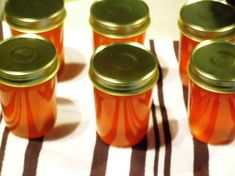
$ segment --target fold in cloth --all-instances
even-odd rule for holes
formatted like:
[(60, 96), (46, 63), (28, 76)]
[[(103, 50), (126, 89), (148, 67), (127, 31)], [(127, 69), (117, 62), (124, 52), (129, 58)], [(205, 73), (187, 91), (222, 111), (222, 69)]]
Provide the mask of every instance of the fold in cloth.
[(154, 87), (153, 94), (153, 102), (151, 108), (151, 112), (148, 131), (144, 139), (138, 144), (130, 148), (116, 148), (103, 143), (96, 134), (95, 113), (93, 95), (93, 88), (88, 76), (89, 61), (93, 51), (91, 41), (91, 35), (80, 35), (75, 32), (65, 32), (65, 59), (66, 63), (65, 70), (57, 85), (57, 99), (58, 115), (56, 124), (53, 130), (47, 135), (41, 138), (33, 140), (29, 140), (16, 137), (8, 131), (2, 118), (0, 120), (0, 173), (4, 176), (32, 175), (45, 176), (57, 175), (80, 176), (101, 176), (105, 175), (110, 176), (123, 176), (127, 175), (136, 176), (140, 175), (151, 176), (159, 175), (188, 176), (193, 175), (198, 176), (211, 175), (215, 176), (228, 175), (235, 175), (234, 165), (235, 161), (234, 150), (235, 142), (225, 145), (215, 146), (204, 144), (193, 138), (189, 130), (187, 115), (187, 89), (183, 88), (179, 77), (177, 53), (178, 49), (178, 42), (164, 39), (147, 39), (145, 44), (158, 58), (159, 64), (160, 78)]

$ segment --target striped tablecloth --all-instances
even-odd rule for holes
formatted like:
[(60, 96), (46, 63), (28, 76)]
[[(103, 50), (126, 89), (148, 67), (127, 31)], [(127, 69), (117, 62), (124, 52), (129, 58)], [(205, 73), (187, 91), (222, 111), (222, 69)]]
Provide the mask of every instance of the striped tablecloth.
[(156, 54), (159, 60), (159, 64), (160, 78), (154, 87), (150, 121), (148, 133), (141, 143), (131, 148), (117, 148), (104, 144), (96, 134), (95, 116), (92, 85), (88, 77), (89, 60), (92, 54), (92, 39), (91, 35), (80, 35), (75, 32), (70, 31), (65, 34), (66, 68), (57, 85), (57, 97), (58, 115), (56, 124), (54, 128), (47, 136), (33, 140), (22, 139), (13, 135), (8, 131), (2, 118), (0, 122), (0, 172), (2, 176), (31, 176), (35, 175), (40, 176), (104, 176), (124, 176), (128, 175), (133, 176), (154, 176), (158, 175), (187, 176), (193, 175), (198, 176), (235, 176), (235, 142), (229, 144), (216, 146), (204, 144), (192, 138), (188, 127), (187, 114), (187, 90), (182, 87), (178, 72), (178, 63), (177, 54), (178, 42), (165, 39), (147, 39), (145, 44), (152, 52)]

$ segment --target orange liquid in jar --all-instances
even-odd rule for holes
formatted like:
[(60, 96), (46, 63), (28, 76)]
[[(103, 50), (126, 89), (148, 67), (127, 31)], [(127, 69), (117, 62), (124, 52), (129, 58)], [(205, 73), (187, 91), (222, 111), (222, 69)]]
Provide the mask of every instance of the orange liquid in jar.
[(136, 144), (142, 140), (146, 133), (148, 126), (149, 118), (151, 103), (151, 99), (152, 91), (151, 89), (143, 93), (137, 95), (125, 96), (116, 96), (107, 94), (95, 88), (94, 89), (95, 104), (96, 112), (96, 116), (97, 130), (98, 134), (104, 142), (117, 146), (122, 147), (127, 147)]
[[(64, 68), (65, 63), (64, 58), (64, 49), (63, 45), (64, 37), (64, 32), (63, 25), (58, 26), (58, 27), (48, 31), (39, 33), (35, 33), (51, 41), (55, 46), (57, 50), (57, 55), (59, 59), (60, 63), (60, 67), (58, 72), (57, 75), (59, 76), (61, 75)], [(13, 29), (11, 29), (11, 32), (13, 36), (19, 35), (24, 33)]]
[(228, 94), (216, 93), (208, 91), (200, 87), (191, 81), (190, 80), (189, 93), (189, 123), (191, 131), (194, 136), (201, 141), (206, 143), (217, 144), (227, 143), (234, 139), (235, 135), (235, 125), (234, 127), (235, 119), (235, 94), (233, 93)]
[(0, 96), (3, 116), (5, 120), (7, 126), (15, 135), (23, 137), (31, 138), (35, 138), (40, 137), (44, 135), (53, 128), (56, 118), (56, 94), (55, 96), (56, 77), (36, 86), (28, 87), (22, 87), (24, 88), (16, 87), (12, 87), (4, 85), (0, 85)]
[(145, 33), (140, 34), (136, 36), (127, 38), (110, 38), (96, 32), (93, 32), (93, 41), (94, 49), (97, 49), (99, 46), (104, 45), (105, 45), (116, 42), (137, 42), (141, 44), (144, 44), (145, 37)]
[(184, 86), (187, 87), (188, 87), (189, 78), (188, 75), (187, 71), (188, 63), (190, 59), (190, 56), (193, 50), (199, 42), (193, 40), (182, 34), (181, 35), (180, 41), (179, 54), (179, 69), (181, 80)]

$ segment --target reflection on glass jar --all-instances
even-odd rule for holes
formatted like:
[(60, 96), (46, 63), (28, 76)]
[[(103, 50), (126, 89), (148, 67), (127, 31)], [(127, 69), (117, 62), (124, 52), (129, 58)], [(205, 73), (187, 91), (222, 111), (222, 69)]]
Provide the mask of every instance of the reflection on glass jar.
[(148, 126), (150, 109), (152, 100), (152, 86), (157, 83), (158, 76), (157, 61), (156, 57), (147, 50), (141, 45), (137, 44), (123, 43), (117, 43), (109, 45), (98, 47), (91, 60), (89, 74), (94, 86), (94, 94), (96, 113), (97, 132), (103, 141), (114, 146), (125, 147), (132, 146), (141, 141), (146, 134)]
[(146, 134), (148, 126), (149, 118), (151, 103), (151, 99), (152, 91), (151, 89), (143, 93), (135, 95), (124, 96), (120, 96), (110, 95), (103, 92), (95, 88), (94, 89), (95, 103), (97, 118), (97, 131), (100, 136), (106, 143), (115, 145), (120, 146), (128, 146), (133, 145), (139, 142)]
[(63, 25), (66, 12), (64, 6), (64, 0), (59, 0), (37, 1), (39, 0), (22, 1), (8, 0), (5, 7), (6, 19), (7, 22), (10, 27), (12, 35), (17, 35), (29, 33), (32, 33), (40, 35), (50, 40), (56, 46), (57, 52), (58, 57), (60, 61), (60, 67), (58, 75), (61, 75), (64, 67), (64, 45), (63, 47), (64, 33)]
[(150, 21), (149, 13), (149, 9), (147, 5), (144, 1), (140, 0), (134, 1), (130, 0), (112, 1), (102, 0), (94, 2), (90, 8), (90, 23), (92, 27), (93, 31), (93, 41), (94, 49), (98, 48), (99, 46), (109, 44), (115, 42), (137, 42), (142, 44), (144, 43), (146, 30), (149, 25)]
[(35, 35), (20, 35), (4, 41), (0, 44), (0, 100), (2, 108), (2, 113), (7, 126), (15, 135), (28, 138), (36, 138), (44, 135), (53, 128), (56, 118), (56, 84), (57, 80), (56, 75), (59, 68), (59, 63), (56, 54), (56, 50), (54, 46), (50, 41)]
[(203, 41), (209, 39), (218, 40), (222, 40), (235, 41), (235, 28), (234, 24), (235, 14), (235, 9), (225, 3), (221, 1), (210, 1), (206, 0), (206, 1), (200, 0), (202, 1), (189, 1), (181, 8), (179, 17), (178, 24), (180, 31), (179, 59), (179, 69), (181, 80), (184, 86), (188, 87), (188, 82), (189, 80), (187, 70), (188, 63), (190, 58), (190, 54), (191, 54), (196, 45)]
[(214, 144), (220, 144), (229, 142), (233, 140), (235, 136), (235, 78), (235, 44), (227, 42), (222, 42), (204, 41), (196, 47), (192, 54), (192, 56), (189, 65), (188, 71), (190, 79), (189, 86), (189, 106), (188, 108), (190, 129), (194, 137), (203, 142)]

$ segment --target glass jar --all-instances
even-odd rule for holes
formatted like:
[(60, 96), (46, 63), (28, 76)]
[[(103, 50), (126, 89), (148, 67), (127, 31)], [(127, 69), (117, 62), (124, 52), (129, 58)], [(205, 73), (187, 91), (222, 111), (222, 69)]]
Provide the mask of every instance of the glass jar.
[(115, 42), (137, 42), (143, 44), (145, 39), (146, 30), (149, 25), (150, 21), (149, 13), (149, 9), (147, 5), (144, 1), (140, 0), (119, 0), (115, 1), (111, 0), (100, 0), (94, 2), (90, 8), (90, 23), (92, 27), (93, 31), (93, 41), (94, 49), (98, 48), (100, 45), (104, 45), (109, 44)]
[(59, 63), (56, 54), (56, 50), (53, 44), (48, 40), (33, 34), (25, 34), (10, 38), (0, 43), (0, 99), (3, 117), (6, 123), (6, 125), (15, 135), (27, 138), (36, 138), (45, 135), (48, 131), (52, 129), (56, 119), (56, 93), (55, 89), (57, 80), (56, 75), (59, 68)]
[(230, 42), (216, 41), (204, 41), (195, 48), (192, 54), (188, 69), (190, 79), (189, 84), (189, 105), (188, 109), (189, 117), (189, 123), (191, 131), (194, 137), (203, 142), (214, 144), (220, 144), (229, 142), (233, 140), (235, 136), (235, 44)]
[(147, 50), (141, 45), (136, 43), (135, 44), (125, 43), (114, 43), (109, 45), (99, 47), (91, 58), (90, 65), (89, 74), (94, 86), (94, 95), (96, 114), (97, 133), (105, 143), (120, 147), (125, 147), (132, 146), (141, 141), (146, 134), (148, 126), (150, 110), (152, 99), (152, 88), (154, 84), (156, 84), (158, 77), (157, 61), (156, 57)]
[(64, 35), (63, 25), (65, 16), (66, 16), (66, 12), (64, 6), (64, 0), (28, 0), (24, 1), (12, 0), (8, 0), (5, 7), (6, 20), (11, 30), (12, 35), (16, 35), (28, 33), (32, 33), (40, 35), (52, 41), (55, 46), (57, 50), (57, 54), (60, 61), (60, 68), (58, 74), (60, 76), (64, 67), (64, 49), (63, 45)]
[(180, 36), (179, 59), (179, 69), (180, 75), (183, 85), (187, 87), (188, 85), (189, 77), (188, 79), (187, 67), (191, 52), (196, 46), (198, 44), (203, 41), (209, 39), (218, 40), (222, 40), (235, 41), (235, 27), (234, 23), (235, 15), (235, 9), (229, 5), (221, 1), (209, 0), (202, 0), (200, 1), (189, 1), (181, 8), (180, 12), (180, 16), (178, 21), (178, 25), (180, 30)]

